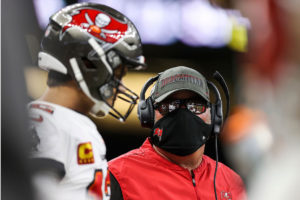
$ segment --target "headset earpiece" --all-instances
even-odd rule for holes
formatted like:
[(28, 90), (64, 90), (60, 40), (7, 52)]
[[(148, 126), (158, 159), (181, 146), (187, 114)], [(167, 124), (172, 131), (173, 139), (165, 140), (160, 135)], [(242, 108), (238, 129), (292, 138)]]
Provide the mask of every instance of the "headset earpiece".
[(208, 81), (207, 80), (208, 86), (212, 88), (216, 97), (216, 99), (215, 103), (212, 103), (211, 114), (212, 117), (213, 133), (216, 135), (220, 134), (223, 122), (223, 113), (222, 102), (220, 94), (217, 88), (212, 82)]
[(153, 98), (149, 97), (146, 100), (145, 98), (145, 94), (150, 85), (156, 81), (158, 79), (159, 75), (158, 76), (151, 78), (146, 82), (141, 91), (140, 96), (140, 100), (138, 106), (138, 117), (141, 123), (141, 126), (145, 128), (152, 128), (154, 124), (154, 111), (152, 99)]
[(207, 81), (208, 85), (214, 92), (216, 99), (215, 103), (212, 104), (212, 108), (211, 112), (213, 128), (213, 133), (216, 135), (220, 134), (222, 127), (223, 123), (227, 118), (228, 116), (230, 103), (229, 92), (227, 85), (224, 79), (218, 71), (216, 71), (213, 75), (214, 79), (218, 81), (218, 82), (222, 87), (224, 93), (226, 97), (226, 103), (227, 101), (226, 108), (225, 119), (223, 116), (223, 105), (220, 93), (216, 85), (209, 81)]
[(152, 101), (151, 97), (150, 97), (145, 100), (140, 101), (138, 105), (138, 116), (141, 123), (141, 126), (145, 128), (152, 128), (154, 124), (154, 110)]

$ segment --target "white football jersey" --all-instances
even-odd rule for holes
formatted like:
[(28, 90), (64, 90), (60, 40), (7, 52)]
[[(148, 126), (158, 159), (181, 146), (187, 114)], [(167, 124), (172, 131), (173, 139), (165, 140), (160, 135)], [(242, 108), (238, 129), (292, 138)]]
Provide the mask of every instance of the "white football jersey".
[(59, 191), (61, 191), (61, 199), (74, 199), (78, 200), (85, 199), (109, 199), (110, 195), (110, 184), (109, 175), (107, 170), (106, 149), (105, 144), (94, 123), (86, 116), (65, 107), (43, 101), (33, 101), (28, 106), (31, 125), (34, 131), (35, 145), (33, 148), (32, 157), (39, 158), (48, 158), (59, 162), (63, 164), (65, 169), (65, 175), (59, 184)]

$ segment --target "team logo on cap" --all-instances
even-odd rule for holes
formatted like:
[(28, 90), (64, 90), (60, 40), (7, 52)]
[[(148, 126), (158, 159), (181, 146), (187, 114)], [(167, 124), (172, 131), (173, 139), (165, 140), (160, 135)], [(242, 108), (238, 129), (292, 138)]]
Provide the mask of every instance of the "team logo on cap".
[(165, 78), (160, 81), (160, 87), (162, 88), (169, 84), (177, 82), (186, 82), (194, 84), (200, 86), (198, 87), (203, 87), (203, 83), (202, 80), (197, 77), (187, 74), (178, 74), (176, 75), (170, 76)]
[(94, 163), (94, 158), (92, 146), (91, 142), (86, 142), (88, 143), (82, 143), (78, 145), (78, 149), (77, 153), (78, 157), (78, 164), (89, 164)]
[(110, 43), (114, 43), (123, 37), (125, 33), (128, 29), (128, 24), (120, 22), (106, 14), (98, 10), (84, 8), (86, 9), (79, 9), (74, 11), (71, 15), (72, 19), (68, 24), (64, 26), (60, 36), (61, 39), (64, 36), (65, 32), (72, 28), (80, 28), (84, 29), (88, 33), (101, 40)]

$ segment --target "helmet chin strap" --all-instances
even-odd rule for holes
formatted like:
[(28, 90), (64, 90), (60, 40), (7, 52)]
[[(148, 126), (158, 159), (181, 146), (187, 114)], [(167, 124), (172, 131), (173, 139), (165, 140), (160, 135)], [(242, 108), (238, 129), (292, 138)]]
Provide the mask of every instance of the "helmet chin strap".
[(97, 117), (102, 117), (107, 115), (111, 109), (109, 105), (103, 101), (100, 101), (94, 98), (90, 93), (86, 83), (79, 68), (78, 64), (75, 58), (71, 58), (70, 61), (71, 66), (73, 70), (75, 77), (80, 86), (80, 87), (87, 96), (95, 103), (90, 112)]

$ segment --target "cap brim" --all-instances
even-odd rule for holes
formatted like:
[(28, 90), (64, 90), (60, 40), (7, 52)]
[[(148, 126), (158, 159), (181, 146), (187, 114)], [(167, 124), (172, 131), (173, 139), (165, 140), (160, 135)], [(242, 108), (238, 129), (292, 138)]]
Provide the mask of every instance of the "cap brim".
[(207, 101), (209, 102), (209, 100), (206, 96), (206, 95), (203, 94), (196, 90), (195, 90), (188, 88), (178, 88), (173, 90), (172, 90), (166, 93), (155, 99), (154, 100), (155, 103), (159, 103), (166, 99), (167, 97), (176, 92), (182, 90), (186, 90), (194, 92), (198, 94)]

